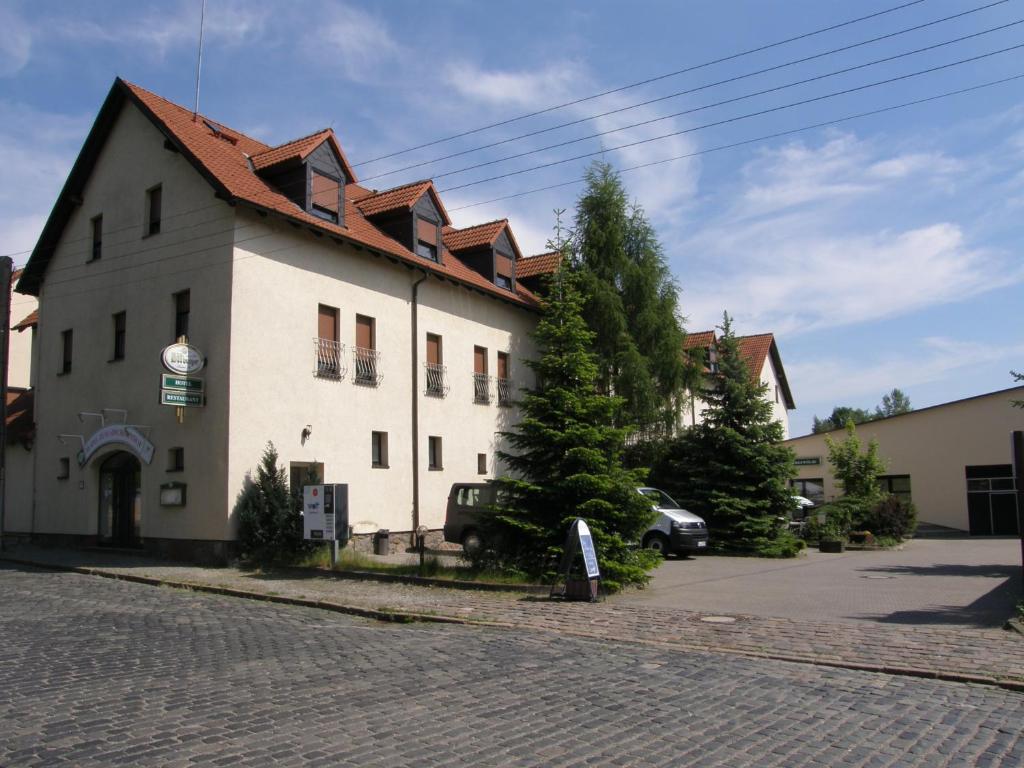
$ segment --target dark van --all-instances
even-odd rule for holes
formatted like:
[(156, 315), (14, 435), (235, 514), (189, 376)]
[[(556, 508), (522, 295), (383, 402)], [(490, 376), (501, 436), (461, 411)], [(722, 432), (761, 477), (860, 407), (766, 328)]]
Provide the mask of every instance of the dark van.
[(447, 502), (446, 516), (443, 532), (445, 541), (461, 544), (466, 555), (475, 554), (483, 548), (484, 542), (479, 527), (480, 512), (495, 501), (495, 486), (489, 483), (457, 483), (452, 485)]

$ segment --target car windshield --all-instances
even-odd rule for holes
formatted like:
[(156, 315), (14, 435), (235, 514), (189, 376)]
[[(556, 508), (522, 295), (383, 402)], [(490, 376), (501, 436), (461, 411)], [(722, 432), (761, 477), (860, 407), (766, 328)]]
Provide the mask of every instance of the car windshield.
[(649, 488), (639, 489), (640, 493), (649, 499), (657, 508), (672, 509), (680, 509), (681, 507), (667, 494), (659, 489)]

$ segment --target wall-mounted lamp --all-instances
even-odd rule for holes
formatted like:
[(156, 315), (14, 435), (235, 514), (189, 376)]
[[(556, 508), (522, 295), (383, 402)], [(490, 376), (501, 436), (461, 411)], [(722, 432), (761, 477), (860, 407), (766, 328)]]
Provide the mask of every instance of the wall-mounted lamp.
[(86, 417), (92, 417), (97, 418), (101, 420), (101, 425), (105, 427), (105, 417), (103, 413), (89, 412), (84, 412), (84, 411), (77, 414), (79, 421), (84, 423)]
[(307, 424), (304, 428), (301, 433), (301, 444), (304, 445), (311, 436), (312, 432), (312, 428), (310, 424)]

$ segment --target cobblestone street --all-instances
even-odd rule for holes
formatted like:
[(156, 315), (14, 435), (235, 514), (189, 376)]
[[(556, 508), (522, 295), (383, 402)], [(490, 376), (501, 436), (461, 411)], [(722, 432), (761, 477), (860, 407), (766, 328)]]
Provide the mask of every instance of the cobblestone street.
[(568, 636), (547, 631), (435, 624), (391, 625), (310, 608), (278, 605), (0, 564), (0, 765), (340, 765), (363, 766), (462, 765), (569, 765), (874, 766), (1019, 765), (1024, 761), (1024, 695), (996, 688)]

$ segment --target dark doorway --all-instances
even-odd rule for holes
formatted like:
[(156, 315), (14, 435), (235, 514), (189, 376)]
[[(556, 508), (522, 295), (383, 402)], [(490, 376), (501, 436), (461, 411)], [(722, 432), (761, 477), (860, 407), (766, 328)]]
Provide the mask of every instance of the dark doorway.
[(119, 546), (136, 546), (140, 544), (141, 500), (141, 464), (132, 454), (122, 451), (113, 454), (103, 461), (100, 467), (99, 537), (101, 543)]
[(971, 535), (999, 535), (1006, 536), (1018, 534), (1017, 505), (1014, 480), (1011, 465), (966, 466), (968, 512)]

